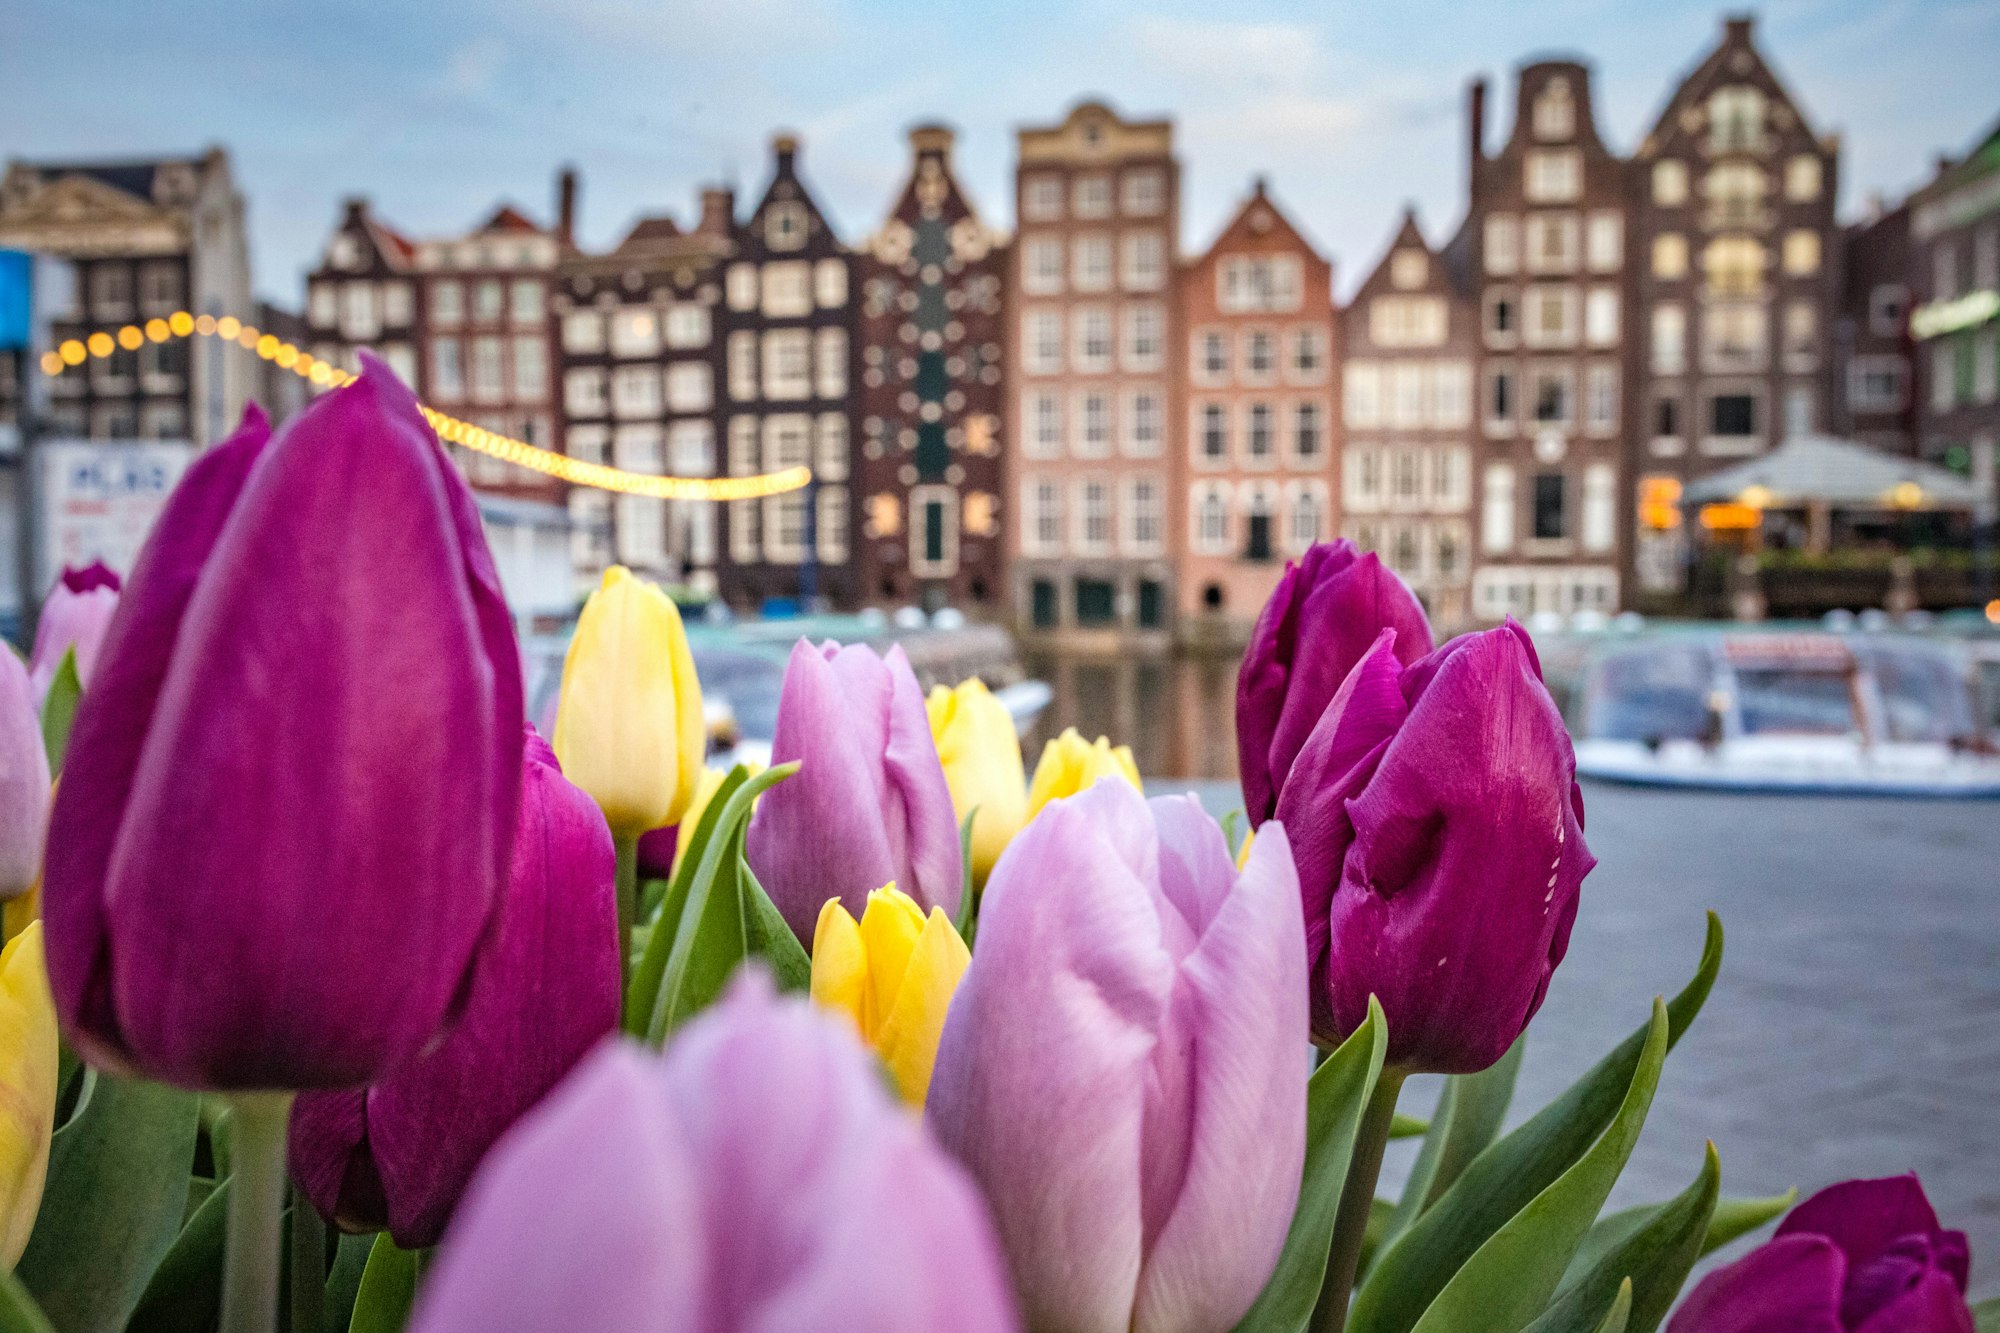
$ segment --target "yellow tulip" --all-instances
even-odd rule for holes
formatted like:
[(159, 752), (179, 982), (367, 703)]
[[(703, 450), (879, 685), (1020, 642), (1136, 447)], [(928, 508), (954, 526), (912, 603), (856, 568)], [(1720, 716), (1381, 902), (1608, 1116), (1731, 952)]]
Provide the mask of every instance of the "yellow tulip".
[(46, 1180), (57, 1092), (58, 1044), (56, 1017), (45, 965), (41, 922), (33, 921), (0, 950), (0, 1267), (11, 1270), (25, 1249), (36, 1218)]
[(928, 1089), (949, 1003), (971, 959), (968, 949), (941, 908), (933, 907), (927, 919), (914, 900), (891, 884), (871, 893), (859, 924), (836, 897), (824, 903), (815, 928), (810, 989), (814, 1002), (847, 1015), (856, 1025), (863, 1040), (880, 1055), (906, 1102), (921, 1107)]
[[(703, 815), (727, 775), (725, 769), (705, 768), (698, 779), (694, 796), (679, 819), (672, 870), (677, 873)], [(749, 776), (753, 777), (764, 770), (764, 765), (751, 763), (745, 765)]]
[(1254, 829), (1246, 832), (1237, 853), (1236, 862), (1239, 874), (1247, 867), (1248, 861), (1255, 835)]
[(650, 829), (676, 823), (695, 798), (707, 742), (701, 695), (681, 618), (673, 603), (659, 588), (614, 565), (586, 601), (566, 656), (552, 746), (568, 779), (594, 797), (616, 837), (635, 838)]
[(976, 808), (971, 840), (974, 882), (982, 885), (1001, 852), (1027, 820), (1026, 780), (1018, 735), (1012, 715), (978, 678), (973, 678), (952, 689), (936, 685), (927, 699), (928, 721), (960, 824)]
[(1144, 790), (1130, 747), (1124, 746), (1112, 747), (1106, 738), (1100, 737), (1093, 743), (1086, 743), (1074, 728), (1068, 728), (1058, 737), (1048, 742), (1036, 766), (1028, 795), (1027, 816), (1031, 820), (1049, 801), (1077, 794), (1107, 776), (1121, 777), (1137, 789)]

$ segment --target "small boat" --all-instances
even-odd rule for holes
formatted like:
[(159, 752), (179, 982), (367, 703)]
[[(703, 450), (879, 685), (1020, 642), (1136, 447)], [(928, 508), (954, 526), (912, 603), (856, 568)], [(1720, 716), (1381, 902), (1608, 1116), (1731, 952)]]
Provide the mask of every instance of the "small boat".
[(1740, 791), (2000, 798), (2000, 735), (1982, 702), (1981, 667), (1964, 645), (1906, 636), (1801, 632), (1673, 634), (1630, 638), (1605, 645), (1585, 664), (1569, 709), (1579, 775), (1621, 783)]

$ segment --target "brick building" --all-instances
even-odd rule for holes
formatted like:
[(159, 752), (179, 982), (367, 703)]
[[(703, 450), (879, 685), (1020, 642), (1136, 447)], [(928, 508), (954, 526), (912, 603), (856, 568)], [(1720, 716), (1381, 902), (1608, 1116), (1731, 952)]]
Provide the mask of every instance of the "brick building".
[(1877, 203), (1871, 215), (1845, 229), (1841, 243), (1839, 296), (1834, 325), (1835, 372), (1830, 414), (1835, 434), (1908, 455), (1915, 450), (1916, 430), (1909, 329), (1910, 215), (1906, 204), (1887, 210)]
[(1968, 472), (1987, 500), (1983, 521), (1991, 524), (2000, 494), (2000, 312), (2000, 126), (1995, 126), (1963, 159), (1941, 163), (1936, 177), (1910, 198), (1910, 331), (1914, 342), (1918, 442), (1922, 456)]

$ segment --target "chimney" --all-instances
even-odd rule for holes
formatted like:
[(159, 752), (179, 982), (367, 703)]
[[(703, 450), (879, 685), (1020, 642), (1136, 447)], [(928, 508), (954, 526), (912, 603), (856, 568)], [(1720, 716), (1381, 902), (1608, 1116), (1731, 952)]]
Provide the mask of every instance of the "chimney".
[(344, 225), (349, 225), (367, 222), (370, 210), (369, 199), (365, 196), (347, 196), (342, 202)]
[(908, 137), (914, 154), (920, 158), (927, 155), (933, 155), (943, 160), (948, 160), (955, 141), (955, 133), (950, 127), (940, 124), (925, 124), (911, 128)]
[(559, 241), (566, 247), (574, 247), (578, 183), (578, 174), (573, 166), (564, 166), (559, 173), (557, 189), (557, 231)]
[(1744, 14), (1724, 17), (1725, 42), (1748, 44), (1752, 37), (1754, 22), (1754, 14)]
[(730, 236), (733, 226), (734, 191), (728, 187), (706, 187), (700, 193), (700, 215), (695, 231), (699, 234), (726, 238)]
[(1483, 157), (1485, 109), (1487, 87), (1484, 77), (1477, 77), (1470, 82), (1468, 93), (1468, 205), (1476, 199), (1479, 170)]
[(771, 146), (776, 162), (776, 167), (778, 175), (786, 175), (792, 172), (799, 141), (796, 136), (790, 133), (782, 132), (773, 136)]

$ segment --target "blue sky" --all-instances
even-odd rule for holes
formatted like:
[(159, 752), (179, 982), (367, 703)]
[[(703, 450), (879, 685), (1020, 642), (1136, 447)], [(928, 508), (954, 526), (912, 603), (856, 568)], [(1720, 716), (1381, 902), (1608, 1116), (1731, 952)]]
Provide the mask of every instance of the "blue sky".
[[(1187, 4), (1036, 0), (1006, 5), (869, 0), (467, 0), (308, 7), (187, 0), (14, 0), (0, 47), (0, 155), (35, 157), (142, 155), (227, 143), (249, 198), (257, 287), (292, 305), (346, 194), (367, 193), (394, 223), (417, 235), (463, 230), (504, 197), (546, 216), (558, 163), (582, 169), (582, 239), (607, 246), (642, 212), (690, 213), (695, 188), (718, 177), (754, 194), (768, 171), (767, 136), (781, 126), (804, 134), (803, 169), (846, 238), (857, 241), (879, 221), (905, 165), (904, 128), (937, 117), (959, 126), (960, 172), (992, 221), (1009, 225), (1012, 127), (1054, 120), (1084, 93), (1103, 95), (1128, 114), (1174, 114), (1185, 174), (1184, 245), (1205, 246), (1260, 170), (1303, 227), (1332, 253), (1343, 294), (1375, 263), (1405, 200), (1415, 201), (1434, 236), (1454, 225), (1462, 205), (1464, 82), (1482, 72), (1499, 85), (1489, 147), (1511, 115), (1511, 70), (1528, 56), (1579, 52), (1595, 64), (1600, 130), (1621, 151), (1635, 143), (1674, 84), (1713, 44), (1724, 8), (1679, 0), (1536, 0)], [(1851, 216), (1874, 190), (1896, 195), (1921, 182), (1935, 153), (1962, 149), (2000, 114), (2000, 5), (1990, 0), (1774, 0), (1760, 9), (1759, 39), (1818, 128), (1844, 134), (1842, 208)]]

